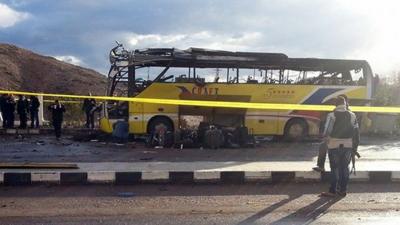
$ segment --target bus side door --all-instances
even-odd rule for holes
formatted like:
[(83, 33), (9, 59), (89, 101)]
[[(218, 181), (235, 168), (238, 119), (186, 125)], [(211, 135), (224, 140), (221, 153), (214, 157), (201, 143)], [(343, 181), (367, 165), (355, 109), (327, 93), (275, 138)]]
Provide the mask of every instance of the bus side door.
[(145, 133), (144, 128), (144, 122), (143, 107), (143, 103), (131, 102), (130, 101), (129, 108), (129, 133), (133, 134), (144, 133)]

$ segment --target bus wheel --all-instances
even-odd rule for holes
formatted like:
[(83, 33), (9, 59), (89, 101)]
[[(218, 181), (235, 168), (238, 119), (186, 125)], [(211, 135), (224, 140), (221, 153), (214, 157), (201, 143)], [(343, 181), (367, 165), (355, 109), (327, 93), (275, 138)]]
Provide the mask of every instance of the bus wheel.
[(304, 139), (307, 136), (308, 132), (308, 127), (306, 122), (302, 119), (291, 119), (293, 120), (289, 120), (285, 127), (284, 134), (284, 136), (285, 140), (290, 141), (300, 141)]
[(151, 119), (148, 125), (148, 130), (147, 128), (148, 133), (150, 136), (150, 145), (154, 145), (152, 143), (155, 136), (153, 135), (156, 135), (156, 127), (160, 125), (163, 125), (166, 129), (166, 130), (163, 142), (164, 147), (169, 147), (173, 145), (173, 124), (171, 120), (167, 117), (155, 117)]

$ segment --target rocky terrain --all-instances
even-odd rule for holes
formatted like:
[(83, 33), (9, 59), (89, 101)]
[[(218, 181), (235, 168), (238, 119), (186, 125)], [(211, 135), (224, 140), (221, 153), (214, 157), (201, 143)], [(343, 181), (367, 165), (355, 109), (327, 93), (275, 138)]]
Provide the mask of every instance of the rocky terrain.
[(40, 55), (28, 50), (12, 45), (0, 43), (0, 90), (7, 90), (26, 91), (50, 93), (81, 94), (86, 94), (90, 92), (96, 95), (104, 95), (106, 88), (106, 76), (103, 75), (93, 70), (74, 65), (60, 61), (52, 57)]

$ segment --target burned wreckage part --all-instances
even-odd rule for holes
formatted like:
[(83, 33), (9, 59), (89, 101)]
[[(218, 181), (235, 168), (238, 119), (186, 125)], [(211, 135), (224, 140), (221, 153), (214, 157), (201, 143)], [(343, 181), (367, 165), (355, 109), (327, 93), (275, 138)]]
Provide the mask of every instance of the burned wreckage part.
[(211, 125), (208, 130), (205, 131), (204, 138), (204, 143), (205, 147), (213, 149), (217, 149), (221, 147), (224, 144), (225, 138), (223, 134), (222, 130), (216, 128), (215, 126)]
[(154, 130), (147, 139), (146, 141), (146, 145), (148, 146), (155, 147), (169, 147), (173, 146), (174, 142), (173, 136), (174, 137), (173, 133), (169, 130), (168, 129), (163, 123), (156, 125)]
[(196, 148), (201, 147), (201, 143), (199, 140), (198, 132), (197, 130), (189, 129), (185, 129), (181, 128), (183, 129), (178, 129), (175, 133), (174, 140), (174, 144), (175, 148), (181, 148), (179, 149), (188, 148)]
[(183, 149), (184, 148), (197, 148), (202, 147), (214, 149), (223, 148), (255, 147), (255, 141), (254, 136), (249, 134), (247, 127), (227, 127), (212, 125), (202, 122), (197, 129), (186, 129), (182, 128), (173, 133), (167, 130), (165, 126), (161, 124), (157, 126), (154, 132), (148, 136), (146, 141), (147, 147), (167, 148), (172, 147)]
[(202, 147), (214, 149), (222, 148), (255, 147), (255, 139), (253, 135), (249, 134), (247, 127), (232, 127), (213, 125), (205, 122), (201, 122), (198, 127), (197, 130), (193, 129), (179, 129), (175, 133), (175, 148), (193, 148)]
[(216, 149), (222, 147), (228, 148), (251, 147), (255, 147), (255, 139), (253, 135), (249, 134), (247, 127), (223, 127), (225, 126), (220, 127), (212, 125), (205, 131), (203, 143), (205, 147), (210, 147), (208, 148)]

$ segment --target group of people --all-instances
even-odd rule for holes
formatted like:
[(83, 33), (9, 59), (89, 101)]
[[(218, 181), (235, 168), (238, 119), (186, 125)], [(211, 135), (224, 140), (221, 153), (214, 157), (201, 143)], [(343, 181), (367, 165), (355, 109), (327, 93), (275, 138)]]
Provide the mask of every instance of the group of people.
[[(50, 105), (48, 108), (49, 111), (51, 111), (52, 117), (52, 122), (57, 140), (60, 139), (61, 135), (61, 131), (63, 119), (63, 116), (66, 111), (66, 110), (63, 104), (62, 104), (57, 100), (55, 100), (54, 104)], [(85, 99), (83, 103), (82, 109), (85, 113), (86, 117), (86, 127), (92, 129), (94, 129), (95, 113), (98, 108), (95, 99)]]
[(19, 122), (20, 120), (19, 129), (27, 129), (28, 115), (30, 115), (31, 124), (31, 128), (39, 128), (39, 115), (38, 117), (39, 112), (40, 102), (36, 96), (30, 96), (28, 100), (24, 95), (19, 95), (17, 100), (15, 100), (14, 96), (9, 94), (5, 94), (0, 96), (0, 110), (3, 123), (2, 126), (4, 128), (14, 128), (15, 114), (15, 110), (19, 116)]
[(343, 95), (336, 98), (336, 107), (333, 112), (328, 114), (326, 120), (322, 135), (324, 140), (320, 145), (317, 166), (313, 168), (315, 171), (324, 172), (325, 170), (324, 166), (327, 152), (328, 153), (329, 163), (331, 171), (330, 186), (328, 192), (324, 192), (320, 195), (328, 197), (345, 197), (347, 193), (347, 187), (350, 174), (349, 165), (352, 159), (358, 154), (357, 150), (360, 138), (358, 122), (355, 114), (350, 111), (347, 96)]
[[(31, 121), (30, 128), (39, 128), (39, 109), (41, 104), (39, 100), (36, 96), (31, 96), (28, 98), (22, 95), (19, 95), (17, 101), (14, 96), (10, 94), (5, 94), (0, 96), (0, 109), (2, 121), (3, 122), (2, 127), (5, 129), (11, 129), (15, 128), (15, 113), (18, 114), (20, 123), (18, 129), (26, 129), (28, 126), (28, 119), (32, 120)], [(61, 136), (61, 131), (63, 120), (64, 114), (66, 110), (63, 104), (62, 105), (58, 99), (52, 104), (47, 107), (51, 114), (51, 121), (55, 131), (56, 138), (59, 139)], [(85, 112), (86, 118), (86, 127), (94, 130), (95, 118), (95, 113), (98, 108), (94, 99), (84, 99), (82, 110)]]

